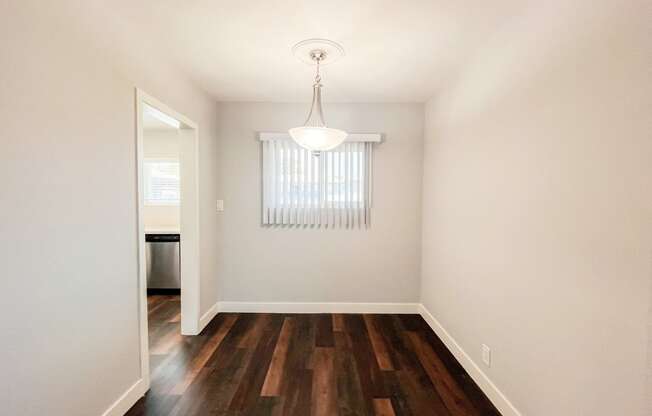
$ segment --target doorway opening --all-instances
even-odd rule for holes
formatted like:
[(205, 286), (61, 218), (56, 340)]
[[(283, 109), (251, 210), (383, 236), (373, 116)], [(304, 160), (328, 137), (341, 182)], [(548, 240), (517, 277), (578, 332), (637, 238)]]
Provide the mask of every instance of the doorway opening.
[(141, 376), (148, 389), (150, 380), (150, 354), (158, 354), (168, 348), (183, 335), (197, 335), (200, 326), (199, 231), (198, 157), (198, 127), (196, 123), (141, 90), (136, 89), (136, 144), (138, 204), (137, 209), (138, 228), (139, 292), (139, 315), (141, 354)]

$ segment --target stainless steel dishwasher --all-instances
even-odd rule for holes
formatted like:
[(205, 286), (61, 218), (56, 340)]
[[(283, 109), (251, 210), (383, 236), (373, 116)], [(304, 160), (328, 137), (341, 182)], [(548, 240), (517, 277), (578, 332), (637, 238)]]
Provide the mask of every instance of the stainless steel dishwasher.
[(180, 289), (180, 234), (146, 234), (146, 255), (147, 289)]

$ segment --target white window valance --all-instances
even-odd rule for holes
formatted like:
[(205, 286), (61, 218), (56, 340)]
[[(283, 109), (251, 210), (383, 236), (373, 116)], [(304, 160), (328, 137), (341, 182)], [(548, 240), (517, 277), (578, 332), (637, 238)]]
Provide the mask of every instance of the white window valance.
[[(299, 146), (285, 134), (261, 133), (262, 151), (262, 221), (263, 225), (316, 226), (352, 228), (369, 227), (371, 219), (373, 148), (374, 141), (358, 140), (348, 140), (333, 150), (322, 152), (317, 156), (310, 151)], [(365, 135), (369, 137), (376, 138), (380, 141), (380, 135)]]

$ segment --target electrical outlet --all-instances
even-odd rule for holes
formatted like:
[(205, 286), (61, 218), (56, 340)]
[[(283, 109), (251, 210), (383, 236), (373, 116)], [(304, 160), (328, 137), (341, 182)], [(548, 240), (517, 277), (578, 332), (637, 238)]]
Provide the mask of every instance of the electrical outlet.
[(217, 200), (216, 204), (216, 208), (218, 212), (220, 212), (224, 211), (224, 201), (222, 200)]
[(482, 345), (482, 360), (487, 367), (491, 367), (491, 350), (487, 345), (483, 344)]

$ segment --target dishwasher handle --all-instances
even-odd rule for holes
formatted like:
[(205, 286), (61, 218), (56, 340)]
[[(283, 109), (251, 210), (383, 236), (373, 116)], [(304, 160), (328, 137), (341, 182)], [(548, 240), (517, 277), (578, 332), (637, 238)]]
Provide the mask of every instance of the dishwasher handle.
[(180, 242), (180, 235), (178, 234), (146, 234), (146, 239), (145, 240), (146, 242), (157, 243)]

